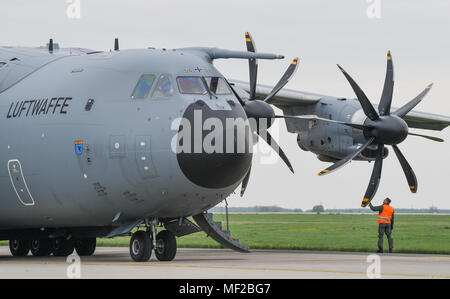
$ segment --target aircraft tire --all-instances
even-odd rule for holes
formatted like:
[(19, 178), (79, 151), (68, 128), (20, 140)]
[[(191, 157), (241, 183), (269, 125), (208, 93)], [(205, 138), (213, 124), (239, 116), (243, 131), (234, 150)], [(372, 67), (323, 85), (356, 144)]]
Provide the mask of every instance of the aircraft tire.
[(10, 251), (13, 256), (27, 256), (30, 249), (30, 241), (28, 240), (9, 240), (9, 245)]
[(93, 255), (96, 249), (96, 238), (84, 238), (80, 239), (75, 240), (75, 247), (76, 251), (79, 256), (89, 256)]
[(175, 258), (177, 250), (177, 244), (175, 236), (171, 231), (166, 230), (159, 232), (156, 238), (156, 243), (155, 254), (158, 260), (161, 261), (171, 261)]
[(134, 233), (133, 233), (132, 237), (130, 241), (130, 254), (132, 258), (135, 262), (146, 262), (150, 259), (151, 255), (152, 247), (152, 242), (148, 233), (144, 231), (138, 231)]
[(51, 254), (52, 252), (52, 243), (50, 239), (35, 239), (31, 241), (30, 246), (31, 252), (33, 256), (47, 256)]
[(67, 240), (63, 238), (59, 238), (52, 240), (52, 247), (53, 255), (55, 256), (59, 256), (63, 257), (68, 256), (72, 254), (75, 248), (75, 245), (73, 240)]

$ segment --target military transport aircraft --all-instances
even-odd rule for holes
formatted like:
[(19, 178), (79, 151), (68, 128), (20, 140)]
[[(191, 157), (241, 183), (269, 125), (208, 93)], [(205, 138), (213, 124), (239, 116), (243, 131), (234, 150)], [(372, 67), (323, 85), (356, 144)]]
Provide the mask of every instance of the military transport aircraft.
[[(22, 257), (30, 252), (36, 256), (68, 256), (75, 250), (80, 255), (93, 255), (97, 237), (112, 237), (131, 234), (130, 255), (134, 261), (148, 261), (153, 250), (158, 260), (169, 261), (175, 258), (177, 248), (176, 238), (202, 230), (225, 247), (244, 252), (249, 251), (206, 211), (224, 200), (242, 183), (242, 194), (250, 178), (252, 134), (257, 134), (277, 151), (292, 172), (294, 168), (268, 131), (273, 119), (285, 118), (289, 131), (298, 134), (300, 147), (318, 154), (321, 160), (332, 161), (342, 160), (327, 171), (333, 170), (353, 159), (369, 161), (375, 159), (377, 170), (388, 153), (383, 144), (392, 144), (405, 170), (406, 161), (395, 146), (407, 136), (408, 127), (401, 118), (411, 127), (440, 130), (450, 124), (448, 117), (410, 111), (423, 96), (390, 114), (391, 86), (387, 87), (377, 113), (357, 86), (346, 74), (355, 90), (359, 101), (324, 96), (282, 89), (298, 68), (298, 58), (294, 59), (276, 86), (272, 88), (256, 85), (257, 59), (282, 59), (282, 55), (257, 53), (251, 35), (246, 33), (247, 51), (235, 51), (212, 48), (201, 48), (120, 50), (117, 38), (113, 51), (96, 51), (80, 48), (61, 48), (51, 40), (46, 46), (36, 48), (0, 47), (0, 108), (2, 112), (0, 141), (0, 240), (9, 240), (11, 254)], [(250, 69), (250, 85), (239, 82), (228, 82), (213, 65), (213, 60), (222, 58), (248, 59)], [(196, 145), (207, 139), (213, 127), (221, 127), (224, 139), (216, 152), (195, 149)], [(225, 123), (229, 120), (256, 119), (256, 125), (226, 127)], [(275, 115), (271, 104), (281, 108), (285, 115)], [(195, 118), (200, 116), (200, 138), (196, 132)], [(188, 144), (194, 151), (177, 151)], [(239, 140), (244, 140), (244, 150), (238, 151)], [(184, 131), (192, 133), (179, 138)], [(209, 129), (203, 129), (209, 121)], [(196, 223), (189, 221), (191, 215)]]

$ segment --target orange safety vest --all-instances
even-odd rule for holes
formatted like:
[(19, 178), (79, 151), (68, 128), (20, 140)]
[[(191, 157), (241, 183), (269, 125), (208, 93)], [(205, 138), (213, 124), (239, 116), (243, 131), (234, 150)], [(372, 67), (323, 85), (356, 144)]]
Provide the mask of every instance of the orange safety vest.
[(391, 223), (392, 216), (394, 212), (394, 209), (389, 205), (383, 205), (383, 211), (378, 215), (377, 219), (377, 223)]

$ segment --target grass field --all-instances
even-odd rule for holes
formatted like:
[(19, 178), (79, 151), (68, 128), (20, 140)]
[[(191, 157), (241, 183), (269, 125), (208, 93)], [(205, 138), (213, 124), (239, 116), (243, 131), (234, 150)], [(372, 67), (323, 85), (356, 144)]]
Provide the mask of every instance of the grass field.
[[(230, 229), (234, 238), (238, 238), (244, 244), (254, 249), (320, 250), (329, 251), (360, 251), (369, 252), (377, 250), (378, 228), (376, 221), (376, 214), (370, 215), (349, 215), (343, 214), (333, 215), (323, 214), (319, 215), (303, 214), (230, 214)], [(412, 253), (429, 253), (450, 254), (450, 215), (404, 215), (398, 214), (395, 218), (395, 224), (393, 234), (395, 252)], [(209, 248), (222, 248), (219, 244), (207, 237), (205, 233), (201, 232), (176, 239), (180, 247)], [(99, 239), (99, 246), (129, 246), (129, 237), (119, 237), (114, 239)], [(215, 215), (215, 220), (224, 221), (225, 215)], [(387, 250), (387, 239), (384, 244)]]
[[(333, 215), (323, 214), (319, 215), (307, 214), (230, 214), (230, 228), (233, 236), (252, 249), (320, 250), (329, 251), (357, 251), (372, 252), (377, 250), (377, 231), (376, 214), (370, 215), (353, 215), (343, 214)], [(450, 215), (404, 215), (398, 214), (395, 218), (395, 224), (393, 235), (395, 252), (410, 253), (423, 253), (450, 254)], [(210, 238), (207, 238), (205, 233), (201, 232), (176, 239), (179, 247), (210, 248), (221, 248), (219, 244)], [(98, 239), (98, 246), (129, 246), (129, 237), (118, 237), (113, 239)], [(224, 221), (225, 215), (214, 215), (216, 221)], [(387, 249), (387, 240), (385, 239), (385, 249)], [(8, 244), (1, 241), (2, 246)]]

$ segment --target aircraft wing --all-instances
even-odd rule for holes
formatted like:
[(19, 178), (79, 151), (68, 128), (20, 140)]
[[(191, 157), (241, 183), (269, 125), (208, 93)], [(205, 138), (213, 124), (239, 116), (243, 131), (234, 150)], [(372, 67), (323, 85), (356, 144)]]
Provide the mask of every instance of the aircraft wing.
[(440, 131), (450, 125), (450, 117), (446, 116), (433, 114), (429, 113), (414, 111), (410, 111), (404, 118), (410, 128), (426, 129), (431, 130), (435, 130)]
[[(450, 117), (442, 115), (416, 111), (410, 111), (404, 118), (410, 128), (433, 130), (440, 131), (450, 125)], [(278, 106), (302, 106), (316, 103), (321, 99), (325, 97), (324, 95), (317, 94), (287, 89), (281, 89), (269, 103)], [(230, 80), (231, 84), (236, 87), (237, 91), (241, 90), (245, 92), (239, 92), (240, 96), (244, 98), (248, 97), (248, 93), (250, 88), (248, 82), (234, 80)], [(256, 88), (256, 97), (263, 100), (271, 91), (273, 87), (265, 85), (258, 84)], [(378, 107), (375, 103), (373, 107)], [(394, 112), (396, 108), (392, 107)]]
[[(321, 95), (282, 88), (270, 101), (270, 105), (271, 104), (278, 106), (299, 106), (304, 105), (313, 104), (319, 101), (324, 95)], [(268, 95), (269, 95), (273, 87), (265, 85), (258, 84), (256, 87), (256, 97), (260, 99), (264, 99)], [(248, 93), (250, 89), (248, 82), (239, 81), (235, 80), (230, 80), (231, 84), (239, 89), (243, 90)]]
[[(433, 130), (440, 131), (444, 129), (450, 125), (450, 117), (448, 116), (440, 115), (412, 110), (405, 116), (403, 118), (406, 122), (410, 128)], [(390, 111), (394, 111), (398, 109), (398, 107), (392, 107)], [(379, 105), (373, 104), (377, 110), (378, 106)]]

